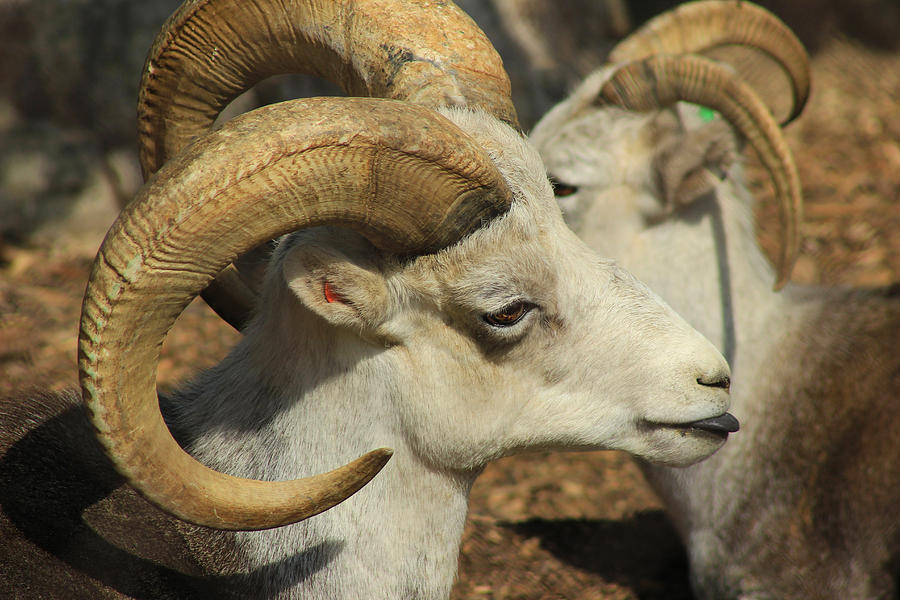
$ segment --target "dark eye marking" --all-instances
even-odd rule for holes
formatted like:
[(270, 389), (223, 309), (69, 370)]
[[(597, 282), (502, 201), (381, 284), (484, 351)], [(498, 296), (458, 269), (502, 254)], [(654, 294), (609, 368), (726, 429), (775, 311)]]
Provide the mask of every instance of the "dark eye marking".
[(495, 312), (483, 315), (483, 320), (490, 325), (494, 327), (508, 327), (513, 325), (518, 322), (534, 308), (533, 304), (523, 301), (517, 301)]
[(558, 180), (554, 177), (550, 176), (550, 181), (555, 197), (564, 197), (572, 195), (578, 192), (578, 186), (569, 185)]

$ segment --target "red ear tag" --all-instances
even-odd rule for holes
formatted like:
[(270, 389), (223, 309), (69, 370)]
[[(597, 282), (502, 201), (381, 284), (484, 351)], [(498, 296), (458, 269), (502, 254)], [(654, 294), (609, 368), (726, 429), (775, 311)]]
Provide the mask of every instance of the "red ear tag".
[(329, 281), (325, 281), (323, 290), (325, 299), (329, 303), (339, 302), (342, 303), (343, 301), (341, 297), (334, 291)]

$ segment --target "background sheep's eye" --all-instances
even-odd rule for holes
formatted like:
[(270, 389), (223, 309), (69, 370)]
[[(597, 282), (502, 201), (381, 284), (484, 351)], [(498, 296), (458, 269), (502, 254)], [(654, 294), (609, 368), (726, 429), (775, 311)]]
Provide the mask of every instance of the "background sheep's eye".
[(524, 301), (520, 301), (509, 305), (497, 312), (485, 314), (483, 318), (488, 324), (497, 327), (508, 327), (520, 321), (534, 306)]
[(552, 177), (550, 177), (550, 182), (552, 186), (555, 197), (565, 197), (577, 193), (579, 187), (563, 183)]

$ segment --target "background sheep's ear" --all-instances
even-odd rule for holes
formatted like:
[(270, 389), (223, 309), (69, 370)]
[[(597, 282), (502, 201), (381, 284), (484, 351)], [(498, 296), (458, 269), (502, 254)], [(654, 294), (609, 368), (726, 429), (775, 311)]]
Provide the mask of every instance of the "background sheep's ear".
[(708, 120), (695, 115), (703, 115), (706, 109), (693, 105), (680, 103), (676, 113), (663, 110), (653, 124), (659, 137), (653, 161), (653, 169), (666, 216), (711, 192), (719, 181), (723, 180), (739, 156), (738, 139), (727, 123), (717, 116), (713, 117), (710, 110)]
[(325, 240), (304, 240), (287, 250), (281, 262), (283, 276), (288, 287), (305, 306), (334, 325), (349, 327), (362, 333), (370, 332), (383, 323), (388, 314), (389, 296), (385, 278), (372, 258), (378, 251), (362, 237), (344, 231), (343, 234), (327, 235)]

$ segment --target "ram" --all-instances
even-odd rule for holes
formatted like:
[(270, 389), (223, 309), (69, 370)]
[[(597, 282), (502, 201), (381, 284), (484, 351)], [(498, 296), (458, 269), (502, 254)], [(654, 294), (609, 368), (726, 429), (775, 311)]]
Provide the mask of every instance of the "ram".
[[(665, 502), (689, 554), (692, 584), (700, 598), (888, 598), (896, 595), (900, 549), (900, 436), (900, 296), (897, 289), (822, 289), (788, 284), (801, 212), (800, 189), (794, 164), (772, 112), (787, 118), (801, 111), (808, 88), (808, 63), (801, 45), (778, 20), (748, 2), (687, 4), (650, 22), (613, 50), (609, 61), (539, 122), (530, 136), (553, 179), (566, 220), (595, 251), (614, 258), (645, 282), (723, 351), (733, 368), (733, 411), (743, 424), (742, 434), (711, 459), (684, 470), (644, 465), (647, 476)], [(777, 272), (770, 267), (755, 239), (752, 197), (743, 180), (739, 151), (745, 140), (754, 148), (771, 174), (783, 217), (784, 238)], [(773, 98), (767, 83), (785, 82), (794, 93)], [(724, 67), (704, 55), (732, 56), (750, 58)], [(752, 86), (740, 74), (751, 65), (756, 77)]]
[[(729, 368), (720, 353), (637, 280), (588, 249), (564, 224), (539, 157), (514, 128), (515, 114), (499, 59), (478, 29), (450, 3), (394, 2), (239, 2), (187, 2), (169, 21), (149, 54), (139, 109), (147, 183), (115, 222), (97, 254), (84, 298), (78, 354), (84, 414), (75, 394), (3, 400), (0, 463), (2, 518), (0, 594), (6, 597), (122, 597), (441, 598), (450, 594), (470, 486), (488, 461), (531, 449), (619, 448), (666, 464), (690, 464), (718, 450), (738, 424), (729, 413)], [(171, 396), (159, 399), (154, 382), (161, 342), (184, 307), (239, 255), (278, 237), (259, 296), (244, 307), (227, 282), (209, 294), (237, 307), (243, 338), (223, 361)], [(234, 119), (215, 132), (206, 131), (220, 109), (261, 75), (297, 67), (330, 77), (354, 92), (383, 98), (315, 98), (270, 105)]]

